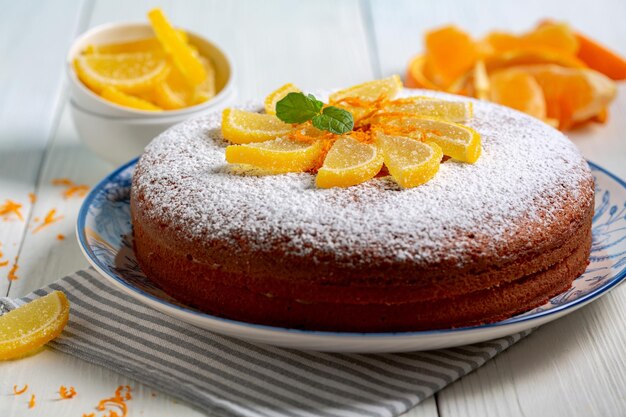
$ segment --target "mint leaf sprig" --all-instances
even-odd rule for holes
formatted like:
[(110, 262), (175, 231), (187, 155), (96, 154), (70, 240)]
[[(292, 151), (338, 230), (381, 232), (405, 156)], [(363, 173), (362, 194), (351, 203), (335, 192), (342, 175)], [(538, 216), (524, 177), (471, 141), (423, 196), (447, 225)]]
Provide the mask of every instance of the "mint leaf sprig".
[(282, 121), (286, 123), (302, 123), (311, 120), (314, 127), (318, 129), (328, 131), (335, 134), (343, 134), (352, 130), (354, 126), (354, 121), (351, 113), (343, 109), (333, 106), (324, 107), (323, 103), (310, 94), (306, 95), (300, 92), (292, 92), (276, 103), (276, 116)]

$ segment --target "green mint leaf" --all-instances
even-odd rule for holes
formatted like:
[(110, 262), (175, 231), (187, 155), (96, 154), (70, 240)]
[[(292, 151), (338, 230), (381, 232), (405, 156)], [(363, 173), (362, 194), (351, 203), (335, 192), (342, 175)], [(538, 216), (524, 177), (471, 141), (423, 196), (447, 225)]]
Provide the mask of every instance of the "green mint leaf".
[(313, 126), (321, 130), (325, 130), (335, 134), (343, 134), (352, 130), (354, 126), (354, 121), (351, 113), (343, 109), (332, 106), (324, 108), (321, 114), (316, 115), (312, 120)]
[(319, 101), (312, 95), (306, 96), (302, 93), (291, 92), (282, 99), (276, 103), (276, 116), (282, 121), (286, 123), (303, 123), (318, 115), (323, 106), (323, 102)]

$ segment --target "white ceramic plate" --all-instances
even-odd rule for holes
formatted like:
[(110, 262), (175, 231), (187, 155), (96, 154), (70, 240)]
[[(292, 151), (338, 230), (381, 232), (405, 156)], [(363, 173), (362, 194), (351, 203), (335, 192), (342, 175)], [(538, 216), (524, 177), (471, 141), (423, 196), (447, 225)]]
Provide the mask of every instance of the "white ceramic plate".
[(99, 183), (85, 199), (78, 218), (77, 235), (82, 250), (89, 261), (109, 282), (138, 300), (164, 313), (204, 329), (250, 341), (300, 349), (345, 352), (393, 352), (426, 350), (470, 344), (505, 336), (542, 325), (572, 312), (605, 294), (626, 276), (626, 183), (597, 165), (589, 163), (596, 181), (596, 204), (593, 222), (593, 239), (590, 263), (585, 273), (574, 281), (573, 287), (551, 299), (548, 303), (523, 314), (499, 322), (472, 327), (413, 332), (383, 333), (361, 333), (310, 331), (267, 326), (236, 321), (206, 314), (178, 302), (166, 294), (148, 280), (139, 267), (133, 252), (129, 200), (132, 173), (137, 161), (133, 160), (115, 171)]

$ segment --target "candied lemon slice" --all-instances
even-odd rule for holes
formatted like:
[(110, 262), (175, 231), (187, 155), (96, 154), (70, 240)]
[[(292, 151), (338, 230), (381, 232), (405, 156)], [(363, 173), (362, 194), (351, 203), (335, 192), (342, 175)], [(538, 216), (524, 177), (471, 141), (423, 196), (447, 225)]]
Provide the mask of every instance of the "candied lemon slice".
[(196, 86), (193, 99), (191, 104), (198, 104), (208, 100), (212, 98), (216, 95), (215, 68), (210, 60), (202, 56), (198, 56), (198, 57), (205, 69), (207, 76), (203, 82)]
[(430, 142), (422, 142), (411, 138), (400, 136), (393, 136), (382, 134), (377, 134), (377, 143), (381, 150), (384, 158), (384, 162), (392, 176), (401, 187), (408, 188), (418, 186), (428, 181), (435, 176), (438, 171), (443, 155), (441, 148), (437, 144)]
[(382, 154), (375, 145), (363, 143), (349, 137), (342, 137), (335, 142), (328, 153), (324, 161), (323, 165), (319, 170), (316, 179), (316, 185), (321, 188), (328, 188), (336, 186), (341, 187), (346, 187), (358, 184), (373, 178), (381, 169), (383, 162), (383, 158)]
[(201, 103), (211, 98), (215, 95), (215, 71), (210, 61), (203, 57), (199, 57), (207, 72), (207, 78), (201, 84), (194, 86), (189, 83), (177, 67), (174, 66), (166, 79), (155, 86), (154, 93), (154, 100), (156, 104), (165, 109), (178, 109)]
[(324, 148), (322, 140), (311, 143), (291, 140), (286, 138), (277, 138), (277, 139), (264, 142), (244, 145), (231, 145), (226, 148), (226, 159), (229, 163), (250, 165), (254, 167), (269, 171), (273, 173), (302, 172), (310, 170), (315, 167), (319, 160)]
[(472, 163), (476, 162), (481, 153), (481, 141), (480, 134), (467, 126), (441, 120), (416, 117), (413, 118), (410, 117), (402, 119), (391, 120), (388, 125), (397, 127), (403, 130), (407, 136), (418, 139), (435, 143), (440, 146), (444, 154), (460, 161)]
[(165, 50), (171, 57), (177, 67), (189, 82), (193, 85), (201, 84), (205, 80), (207, 76), (206, 70), (191, 47), (181, 38), (176, 30), (171, 25), (161, 10), (157, 8), (152, 10), (148, 14), (148, 18), (157, 37)]
[(473, 112), (473, 106), (471, 102), (449, 101), (436, 99), (425, 97), (412, 97), (404, 99), (398, 99), (384, 105), (382, 109), (383, 112), (380, 118), (384, 120), (388, 116), (394, 116), (394, 113), (413, 113), (418, 116), (431, 117), (448, 121), (459, 122), (465, 121), (472, 118)]
[[(88, 45), (83, 52), (87, 54), (111, 54), (126, 53), (149, 52), (164, 52), (162, 45), (156, 37), (150, 37), (152, 38), (147, 38), (132, 40), (123, 42), (95, 45), (97, 44)], [(183, 41), (187, 42), (187, 34), (182, 30), (176, 30)]]
[(346, 98), (358, 98), (362, 100), (370, 101), (375, 100), (382, 96), (388, 99), (393, 99), (402, 88), (402, 83), (400, 78), (397, 74), (384, 79), (371, 81), (356, 85), (336, 92), (330, 95), (329, 98), (330, 104), (335, 103)]
[(268, 114), (276, 114), (276, 103), (282, 99), (288, 94), (292, 92), (298, 92), (302, 91), (292, 84), (291, 83), (287, 83), (274, 91), (267, 96), (264, 102), (265, 112)]
[(262, 142), (274, 139), (287, 133), (292, 130), (292, 126), (281, 121), (274, 115), (263, 114), (228, 108), (223, 111), (222, 118), (222, 133), (225, 139), (237, 144), (244, 144), (254, 142)]
[(0, 316), (0, 360), (16, 358), (24, 355), (42, 346), (59, 335), (68, 321), (70, 308), (68, 301), (64, 294), (58, 290)]
[(146, 91), (165, 78), (169, 72), (169, 67), (163, 53), (131, 53), (129, 54), (108, 54), (82, 55), (75, 59), (74, 64), (77, 75), (82, 82), (95, 92), (99, 93), (107, 86), (114, 87), (120, 91), (130, 93)]
[(136, 109), (152, 111), (158, 111), (162, 110), (161, 108), (144, 99), (127, 94), (120, 91), (113, 87), (106, 87), (102, 90), (101, 97), (119, 105)]

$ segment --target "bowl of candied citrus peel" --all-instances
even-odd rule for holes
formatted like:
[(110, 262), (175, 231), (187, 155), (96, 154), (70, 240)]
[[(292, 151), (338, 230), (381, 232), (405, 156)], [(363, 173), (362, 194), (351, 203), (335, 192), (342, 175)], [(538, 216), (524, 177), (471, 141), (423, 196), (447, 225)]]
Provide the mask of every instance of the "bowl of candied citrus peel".
[(149, 23), (114, 23), (95, 27), (79, 37), (70, 49), (67, 60), (71, 110), (76, 127), (81, 138), (94, 151), (105, 159), (117, 164), (122, 163), (140, 154), (149, 141), (167, 128), (188, 118), (211, 110), (230, 99), (233, 94), (233, 72), (230, 60), (224, 51), (213, 43), (197, 34), (173, 26), (159, 8), (148, 12)]
[(416, 187), (428, 181), (436, 175), (443, 160), (448, 157), (466, 163), (475, 163), (481, 155), (481, 138), (479, 133), (462, 123), (472, 118), (472, 102), (465, 100), (447, 100), (425, 97), (395, 98), (402, 89), (400, 77), (395, 75), (388, 78), (367, 82), (330, 94), (328, 102), (324, 103), (311, 94), (305, 94), (292, 84), (287, 84), (268, 95), (265, 101), (265, 113), (226, 107), (222, 115), (222, 135), (229, 144), (225, 150), (226, 161), (236, 169), (250, 170), (267, 175), (277, 175), (293, 172), (309, 172), (315, 175), (315, 183), (318, 188), (346, 187), (358, 185), (377, 176), (388, 175), (402, 188)]
[(431, 89), (488, 100), (525, 112), (561, 130), (568, 130), (591, 122), (604, 123), (608, 120), (609, 106), (617, 94), (616, 81), (626, 80), (626, 60), (613, 51), (563, 22), (544, 21), (525, 33), (514, 33), (503, 31), (494, 31), (479, 39), (473, 38), (470, 34), (455, 26), (437, 28), (426, 33), (424, 39), (424, 52), (411, 59), (407, 67), (406, 78), (406, 87)]

